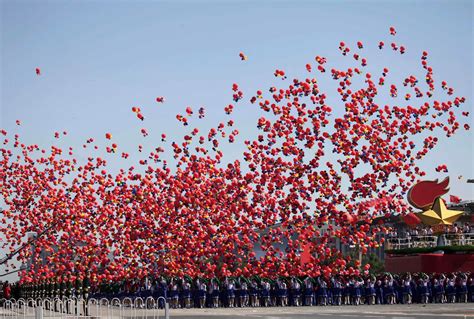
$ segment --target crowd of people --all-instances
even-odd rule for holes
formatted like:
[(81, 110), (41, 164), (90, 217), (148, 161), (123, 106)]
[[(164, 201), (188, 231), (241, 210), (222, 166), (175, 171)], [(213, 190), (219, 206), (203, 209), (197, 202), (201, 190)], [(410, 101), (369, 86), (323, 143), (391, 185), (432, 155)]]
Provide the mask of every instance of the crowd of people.
[[(438, 239), (439, 231), (434, 231), (433, 227), (425, 225), (419, 225), (415, 227), (406, 229), (394, 229), (389, 232), (387, 236), (389, 248), (410, 248), (431, 247), (438, 245), (439, 237)], [(451, 225), (444, 227), (444, 232), (442, 234), (444, 245), (471, 245), (474, 241), (474, 235), (472, 232), (472, 224), (468, 222), (461, 224), (455, 223)]]
[[(388, 238), (408, 238), (422, 236), (434, 236), (435, 234), (434, 230), (432, 226), (427, 226), (423, 225), (421, 226), (417, 226), (413, 228), (407, 229), (402, 231), (398, 231), (395, 229), (389, 232)], [(473, 226), (470, 223), (466, 222), (464, 224), (460, 225), (456, 223), (445, 227), (445, 235), (464, 234), (471, 234)]]
[[(137, 280), (129, 280), (121, 282), (104, 282), (90, 286), (89, 281), (66, 284), (50, 283), (32, 286), (28, 285), (20, 287), (21, 298), (30, 298), (47, 297), (54, 298), (73, 297), (99, 300), (103, 298), (110, 300), (117, 298), (123, 301), (127, 297), (133, 299), (140, 297), (145, 301), (150, 297), (155, 298), (164, 297), (169, 303), (171, 308), (198, 308), (296, 306), (361, 305), (390, 304), (474, 302), (474, 273), (460, 273), (440, 274), (408, 273), (401, 275), (386, 273), (375, 276), (342, 276), (338, 275), (327, 277), (281, 277), (275, 280), (256, 277), (246, 278), (202, 279), (164, 278)], [(164, 302), (161, 298), (158, 306), (164, 307)]]

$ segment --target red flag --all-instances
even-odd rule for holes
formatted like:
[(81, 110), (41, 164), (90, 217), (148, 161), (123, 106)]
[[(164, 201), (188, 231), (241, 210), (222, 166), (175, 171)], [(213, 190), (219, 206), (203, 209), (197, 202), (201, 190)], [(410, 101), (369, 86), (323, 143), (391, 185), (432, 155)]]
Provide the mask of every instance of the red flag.
[(402, 217), (403, 220), (407, 225), (412, 226), (419, 224), (421, 221), (419, 217), (415, 214), (414, 213), (410, 213)]
[(301, 264), (303, 265), (310, 262), (311, 258), (311, 253), (310, 248), (311, 250), (311, 246), (310, 244), (306, 244), (304, 245), (303, 246), (303, 250), (301, 254)]
[(304, 239), (304, 241), (300, 239), (300, 246), (302, 250), (301, 253), (301, 260), (300, 258), (301, 265), (303, 265), (310, 262), (311, 260), (311, 244), (310, 239), (312, 235), (309, 229), (303, 229), (301, 234)]
[(450, 195), (450, 202), (453, 203), (457, 203), (461, 202), (461, 198), (458, 197), (453, 195)]

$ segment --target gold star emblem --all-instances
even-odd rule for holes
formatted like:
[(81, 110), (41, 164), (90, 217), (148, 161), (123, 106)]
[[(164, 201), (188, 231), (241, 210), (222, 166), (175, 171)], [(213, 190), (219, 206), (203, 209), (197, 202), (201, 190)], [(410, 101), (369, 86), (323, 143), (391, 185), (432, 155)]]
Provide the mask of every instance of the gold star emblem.
[(418, 214), (423, 223), (431, 226), (442, 225), (452, 225), (463, 213), (463, 211), (451, 210), (447, 209), (445, 203), (439, 196), (434, 202), (432, 207), (430, 209)]

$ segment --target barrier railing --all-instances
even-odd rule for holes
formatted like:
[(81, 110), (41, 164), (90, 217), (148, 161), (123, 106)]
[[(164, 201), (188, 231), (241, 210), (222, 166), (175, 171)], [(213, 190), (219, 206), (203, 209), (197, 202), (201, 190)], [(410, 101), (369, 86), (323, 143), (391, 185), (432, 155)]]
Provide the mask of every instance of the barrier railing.
[(447, 246), (448, 245), (474, 245), (474, 233), (453, 234), (447, 233), (449, 234), (445, 234), (445, 238)]
[[(435, 247), (437, 246), (438, 236), (430, 235), (423, 235), (421, 236), (397, 237), (387, 238), (387, 249), (393, 249), (416, 248), (424, 248)], [(474, 245), (474, 233), (463, 233), (457, 234), (450, 233), (440, 235), (444, 237), (444, 245), (448, 246), (461, 245)]]
[[(37, 298), (36, 300), (32, 298), (22, 299), (0, 299), (0, 319), (28, 319), (61, 318), (73, 319), (88, 318), (119, 319), (123, 318), (132, 319), (138, 318), (143, 319), (156, 319), (160, 318), (160, 312), (164, 312), (165, 319), (169, 319), (169, 305), (166, 299), (162, 297), (155, 299), (151, 297), (144, 299), (140, 297), (132, 299), (128, 297), (121, 300), (117, 298), (110, 299), (102, 298), (98, 300), (94, 298), (89, 299), (87, 303), (81, 298), (74, 298)], [(164, 309), (159, 309), (160, 302), (164, 305)]]

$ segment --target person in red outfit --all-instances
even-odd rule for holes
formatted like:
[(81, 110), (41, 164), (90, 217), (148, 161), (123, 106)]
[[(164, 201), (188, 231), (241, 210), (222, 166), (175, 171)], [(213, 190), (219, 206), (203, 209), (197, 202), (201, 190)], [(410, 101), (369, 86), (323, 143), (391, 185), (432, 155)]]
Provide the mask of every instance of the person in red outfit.
[(9, 299), (11, 298), (11, 287), (8, 281), (6, 281), (3, 286), (3, 294), (4, 298), (8, 300)]

